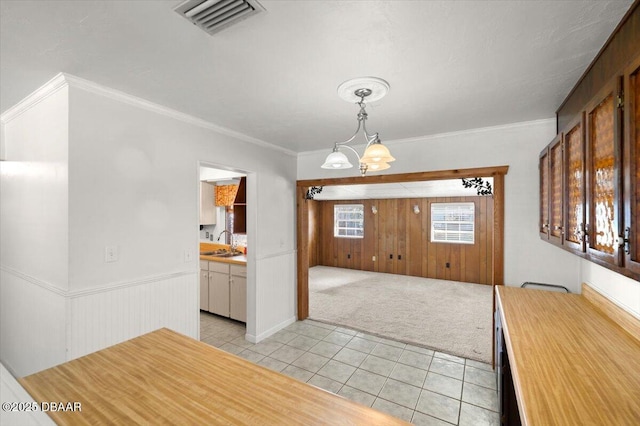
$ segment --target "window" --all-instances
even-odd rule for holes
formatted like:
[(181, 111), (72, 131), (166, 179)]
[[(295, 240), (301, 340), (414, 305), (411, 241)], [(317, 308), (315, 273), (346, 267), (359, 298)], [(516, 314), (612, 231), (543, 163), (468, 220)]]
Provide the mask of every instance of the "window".
[(474, 203), (431, 203), (431, 242), (455, 243), (474, 244), (474, 225), (475, 207)]
[(345, 204), (334, 205), (334, 237), (347, 238), (363, 238), (364, 232), (364, 206), (360, 204), (349, 205)]

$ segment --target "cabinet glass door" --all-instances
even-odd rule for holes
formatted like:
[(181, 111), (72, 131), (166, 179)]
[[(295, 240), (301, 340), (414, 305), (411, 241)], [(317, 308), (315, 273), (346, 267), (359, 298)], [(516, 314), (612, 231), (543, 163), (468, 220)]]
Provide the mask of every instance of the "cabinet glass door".
[(579, 117), (569, 124), (567, 130), (564, 134), (565, 178), (565, 198), (564, 243), (566, 246), (575, 250), (585, 251), (584, 237), (585, 215), (585, 154), (584, 137), (583, 114), (580, 114)]
[(549, 235), (549, 239), (556, 243), (561, 244), (563, 239), (563, 207), (562, 203), (563, 197), (563, 147), (562, 134), (560, 134), (552, 142), (549, 149)]
[(588, 221), (588, 252), (591, 257), (612, 264), (619, 264), (618, 251), (618, 224), (619, 180), (618, 145), (619, 141), (615, 85), (609, 85), (609, 89), (596, 105), (587, 109), (587, 144), (589, 156)]
[(541, 154), (539, 159), (540, 179), (540, 207), (539, 218), (540, 216), (539, 229), (540, 237), (544, 239), (549, 239), (549, 160), (548, 149), (545, 149)]
[(635, 273), (640, 273), (640, 58), (638, 58), (625, 77), (625, 115), (626, 135), (624, 171), (625, 203), (625, 219), (624, 223), (623, 244), (625, 267)]

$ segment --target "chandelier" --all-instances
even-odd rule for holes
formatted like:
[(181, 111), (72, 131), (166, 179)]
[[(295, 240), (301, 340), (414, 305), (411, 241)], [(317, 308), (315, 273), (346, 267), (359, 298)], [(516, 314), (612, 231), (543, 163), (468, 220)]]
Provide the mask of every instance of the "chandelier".
[[(367, 171), (380, 171), (390, 168), (389, 162), (395, 161), (388, 149), (381, 142), (377, 133), (371, 134), (367, 131), (366, 122), (368, 116), (366, 112), (365, 97), (370, 102), (378, 100), (385, 96), (390, 87), (386, 81), (375, 77), (365, 77), (346, 81), (338, 87), (338, 93), (341, 98), (347, 101), (356, 103), (360, 108), (357, 118), (358, 124), (356, 131), (350, 138), (342, 142), (336, 142), (332, 151), (327, 157), (321, 167), (325, 169), (347, 169), (353, 167), (346, 155), (340, 150), (344, 148), (356, 154), (359, 164), (359, 169), (363, 177)], [(366, 143), (365, 149), (362, 157), (349, 144), (355, 140), (361, 129)]]

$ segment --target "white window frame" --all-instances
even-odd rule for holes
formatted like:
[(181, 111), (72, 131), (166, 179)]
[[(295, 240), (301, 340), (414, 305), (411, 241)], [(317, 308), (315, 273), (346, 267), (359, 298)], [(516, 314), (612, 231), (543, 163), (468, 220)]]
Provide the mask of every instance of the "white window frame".
[[(461, 203), (431, 203), (430, 232), (430, 241), (434, 243), (475, 244), (475, 203), (471, 202), (465, 202)], [(472, 208), (471, 220), (461, 220), (460, 213), (467, 209)], [(442, 216), (437, 210), (444, 210), (444, 219), (433, 220), (435, 217)]]
[[(364, 204), (334, 204), (334, 237), (339, 238), (364, 238)], [(349, 217), (349, 215), (360, 213), (361, 217), (359, 218)]]

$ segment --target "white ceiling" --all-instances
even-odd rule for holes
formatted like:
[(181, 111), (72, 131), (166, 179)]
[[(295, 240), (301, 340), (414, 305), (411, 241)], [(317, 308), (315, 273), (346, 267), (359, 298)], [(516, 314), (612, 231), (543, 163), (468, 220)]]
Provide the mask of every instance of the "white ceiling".
[(392, 87), (387, 97), (368, 106), (370, 131), (379, 132), (383, 142), (440, 133), (551, 117), (622, 17), (633, 1), (260, 1), (266, 11), (211, 36), (191, 24), (172, 10), (180, 1), (0, 1), (0, 109), (2, 113), (61, 71), (155, 102), (295, 152), (330, 148), (333, 142), (346, 139), (355, 130), (357, 107), (341, 100), (336, 93), (337, 86), (347, 79), (370, 75), (386, 79)]

